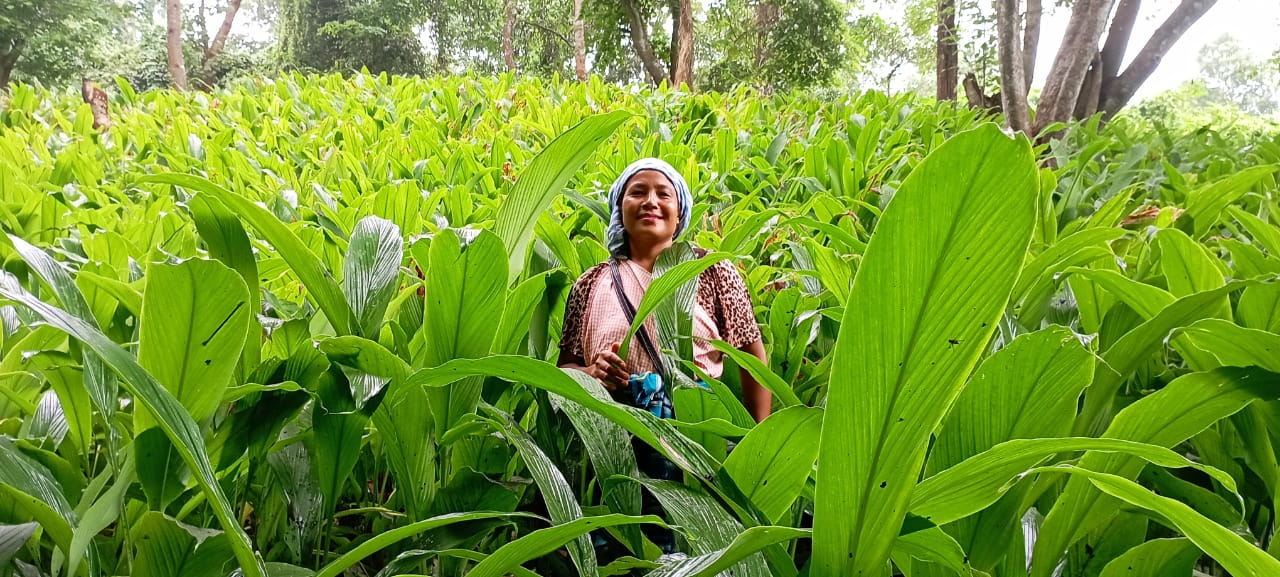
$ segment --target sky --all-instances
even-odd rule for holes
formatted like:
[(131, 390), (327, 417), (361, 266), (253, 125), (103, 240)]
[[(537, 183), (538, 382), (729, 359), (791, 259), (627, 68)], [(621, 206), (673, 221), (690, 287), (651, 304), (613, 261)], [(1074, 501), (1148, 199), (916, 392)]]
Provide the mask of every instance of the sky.
[[(1258, 58), (1267, 59), (1280, 48), (1280, 0), (1218, 0), (1217, 4), (1190, 28), (1166, 55), (1152, 75), (1135, 94), (1135, 100), (1142, 100), (1178, 86), (1199, 76), (1198, 54), (1201, 48), (1226, 34), (1231, 35)], [(1042, 24), (1042, 34), (1033, 86), (1042, 86), (1064, 33), (1070, 13), (1069, 8), (1056, 8), (1054, 12), (1046, 16)], [(1126, 64), (1139, 51), (1154, 31), (1178, 4), (1177, 0), (1148, 0), (1143, 5), (1126, 53)], [(1055, 4), (1046, 0), (1045, 5)]]

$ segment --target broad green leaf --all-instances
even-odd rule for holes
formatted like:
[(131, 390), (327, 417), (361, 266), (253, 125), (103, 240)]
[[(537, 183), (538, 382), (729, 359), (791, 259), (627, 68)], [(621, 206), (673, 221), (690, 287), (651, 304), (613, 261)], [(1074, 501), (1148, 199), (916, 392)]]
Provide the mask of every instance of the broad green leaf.
[(1024, 137), (1009, 139), (992, 124), (957, 135), (937, 149), (907, 177), (882, 216), (857, 273), (836, 346), (822, 436), (815, 505), (813, 576), (880, 575), (899, 531), (931, 437), (985, 347), (1008, 300), (1034, 229), (1038, 188), (1030, 146)]
[[(460, 549), (446, 549), (433, 551), (413, 550), (407, 551), (397, 556), (393, 562), (381, 570), (375, 577), (387, 577), (395, 575), (400, 575), (404, 577), (426, 577), (419, 575), (410, 575), (406, 573), (401, 573), (395, 565), (399, 563), (403, 563), (416, 565), (435, 558), (456, 558), (479, 562), (487, 558), (487, 554), (475, 551)], [(512, 568), (511, 573), (512, 577), (539, 577), (537, 573), (518, 566)]]
[(220, 577), (226, 574), (233, 559), (224, 535), (216, 531), (186, 526), (158, 512), (149, 511), (129, 530), (136, 550), (132, 574), (138, 577), (168, 577), (178, 575), (196, 577)]
[(620, 426), (670, 459), (682, 469), (705, 479), (713, 478), (719, 464), (710, 458), (702, 447), (681, 434), (668, 422), (640, 409), (596, 398), (586, 391), (570, 372), (574, 369), (561, 369), (543, 361), (521, 356), (492, 356), (478, 359), (458, 359), (438, 367), (420, 370), (404, 382), (403, 386), (443, 386), (468, 376), (482, 376), (497, 377), (548, 391), (597, 412)]
[[(694, 555), (708, 555), (731, 546), (734, 539), (744, 531), (744, 527), (711, 496), (694, 490), (682, 484), (672, 481), (646, 479), (637, 481), (645, 486), (658, 500), (667, 514), (687, 538)], [(753, 553), (737, 563), (730, 571), (736, 576), (771, 576), (763, 555)]]
[(545, 243), (547, 247), (572, 278), (578, 278), (583, 272), (578, 253), (565, 230), (549, 212), (544, 211), (536, 222), (535, 232), (538, 239)]
[(677, 293), (685, 284), (698, 278), (701, 273), (715, 264), (732, 256), (727, 253), (710, 253), (700, 258), (683, 262), (670, 268), (661, 276), (653, 279), (636, 309), (636, 315), (619, 349), (619, 357), (627, 358), (632, 337), (648, 317), (666, 299)]
[(315, 472), (324, 500), (326, 514), (332, 515), (339, 502), (343, 487), (359, 460), (365, 431), (369, 416), (357, 409), (348, 378), (334, 366), (322, 376), (317, 391), (317, 402), (312, 404), (313, 434), (307, 447), (315, 461)]
[(380, 378), (391, 380), (407, 378), (412, 372), (412, 368), (406, 362), (378, 343), (361, 337), (353, 336), (330, 337), (320, 341), (318, 347), (331, 361), (347, 366)]
[(934, 565), (944, 570), (951, 575), (968, 575), (966, 552), (955, 539), (938, 527), (932, 527), (921, 531), (916, 531), (899, 537), (895, 542), (891, 557), (900, 567), (908, 562), (907, 559), (913, 559)]
[(1203, 238), (1218, 221), (1222, 211), (1242, 197), (1263, 178), (1275, 171), (1279, 168), (1275, 164), (1249, 167), (1209, 183), (1193, 191), (1188, 195), (1185, 214), (1194, 220), (1194, 237)]
[[(1155, 244), (1159, 247), (1161, 254), (1161, 266), (1170, 291), (1176, 297), (1184, 297), (1194, 293), (1219, 288), (1225, 284), (1224, 274), (1219, 268), (1219, 261), (1183, 232), (1176, 229), (1164, 229), (1155, 234)], [(1226, 295), (1221, 298), (1221, 313), (1230, 318), (1230, 311)]]
[(1072, 266), (1083, 266), (1098, 259), (1100, 255), (1110, 254), (1108, 247), (1110, 242), (1122, 237), (1125, 233), (1122, 229), (1110, 228), (1093, 228), (1080, 231), (1059, 240), (1025, 265), (1012, 292), (1012, 301), (1023, 306), (1025, 316), (1027, 309), (1034, 309), (1039, 301), (1048, 299), (1055, 283), (1058, 273)]
[(1192, 574), (1193, 569), (1201, 554), (1199, 548), (1189, 540), (1184, 538), (1153, 539), (1132, 549), (1108, 563), (1101, 573), (1099, 577), (1181, 577)]
[[(98, 331), (99, 326), (82, 294), (66, 270), (42, 250), (13, 235), (8, 235), (9, 240), (25, 262), (52, 290), (68, 314)], [(90, 398), (107, 423), (111, 423), (116, 410), (118, 387), (116, 375), (108, 370), (106, 364), (93, 352), (85, 351), (83, 355), (84, 384), (88, 390)]]
[(140, 318), (142, 306), (142, 294), (127, 283), (100, 275), (90, 271), (82, 269), (76, 275), (76, 283), (83, 288), (84, 285), (92, 286), (112, 296), (131, 314)]
[(40, 524), (42, 529), (64, 553), (68, 553), (77, 520), (59, 485), (47, 468), (20, 451), (7, 439), (0, 439), (0, 502), (29, 516)]
[(1254, 242), (1265, 249), (1272, 258), (1280, 258), (1280, 229), (1261, 218), (1237, 207), (1229, 207), (1228, 210), (1240, 223), (1252, 237)]
[(1168, 291), (1127, 277), (1117, 271), (1102, 269), (1087, 269), (1073, 268), (1066, 271), (1075, 275), (1084, 277), (1095, 283), (1115, 297), (1128, 305), (1145, 318), (1153, 317), (1178, 299)]
[[(385, 312), (398, 286), (399, 268), (405, 254), (400, 229), (390, 221), (375, 217), (366, 217), (357, 223), (351, 235), (345, 259), (342, 286), (356, 323), (355, 328), (358, 335), (373, 339), (377, 338)], [(366, 399), (356, 399), (361, 406)]]
[[(1070, 432), (1081, 392), (1093, 378), (1095, 357), (1086, 350), (1070, 330), (1059, 326), (1021, 336), (982, 362), (957, 400), (939, 432), (925, 467), (926, 475), (934, 475), (1005, 441), (1046, 437), (1062, 437)], [(1019, 500), (1030, 484), (1025, 483), (993, 507), (947, 528), (967, 553), (973, 567), (989, 571), (1004, 553), (1022, 516)]]
[[(501, 267), (506, 260), (501, 241), (494, 233), (487, 231), (466, 231), (444, 230), (432, 240), (430, 251), (430, 273), (426, 289), (424, 318), (425, 356), (421, 366), (434, 367), (453, 359), (483, 357), (491, 352), (501, 321), (506, 299), (506, 278)], [(473, 413), (481, 394), (481, 379), (468, 379), (443, 388), (430, 389), (428, 394), (435, 417), (436, 434), (439, 438), (465, 414)]]
[[(1280, 394), (1280, 375), (1255, 369), (1222, 368), (1213, 371), (1188, 374), (1171, 382), (1162, 389), (1133, 403), (1117, 414), (1103, 435), (1109, 438), (1124, 439), (1170, 448), (1190, 438), (1216, 422), (1238, 412), (1257, 399), (1275, 400)], [(1084, 479), (1072, 478), (1046, 517), (1036, 542), (1032, 575), (1038, 577), (1050, 575), (1057, 561), (1070, 544), (1117, 512), (1114, 501), (1105, 498)], [(1130, 479), (1137, 477), (1143, 466), (1142, 461), (1128, 455), (1089, 453), (1080, 460), (1081, 467)]]
[(1169, 525), (1185, 535), (1189, 540), (1219, 563), (1233, 576), (1259, 577), (1280, 574), (1280, 561), (1228, 529), (1204, 517), (1185, 504), (1173, 499), (1157, 495), (1134, 482), (1121, 476), (1074, 467), (1060, 466), (1060, 470), (1069, 469), (1074, 478), (1085, 479), (1100, 491), (1129, 504), (1155, 512)]
[(398, 496), (411, 519), (421, 519), (429, 514), (439, 486), (437, 475), (437, 440), (434, 436), (434, 424), (426, 390), (420, 387), (402, 387), (389, 384), (384, 397), (371, 417), (383, 440), (383, 450), (396, 483)]
[(757, 358), (750, 354), (735, 348), (723, 341), (711, 341), (710, 344), (753, 376), (759, 384), (768, 390), (780, 403), (782, 407), (803, 406), (803, 404), (790, 385), (784, 381)]
[(812, 471), (813, 464), (817, 456), (823, 413), (822, 409), (794, 406), (775, 413), (751, 430), (724, 462), (723, 466), (740, 491), (771, 521), (778, 521), (800, 494)]
[[(190, 260), (177, 265), (153, 264), (148, 273), (141, 321), (138, 363), (152, 375), (187, 409), (193, 420), (203, 422), (211, 416), (219, 404), (245, 345), (248, 322), (252, 313), (244, 281), (235, 271), (216, 261)], [(151, 418), (136, 418), (139, 432), (150, 426)]]
[(0, 567), (8, 567), (13, 558), (23, 547), (40, 526), (38, 522), (31, 522), (15, 525), (0, 525)]
[(535, 309), (544, 298), (547, 291), (548, 279), (552, 273), (548, 272), (533, 276), (523, 281), (510, 292), (506, 302), (501, 323), (492, 348), (493, 354), (520, 354), (522, 345), (528, 338)]
[[(243, 280), (236, 272), (215, 260), (190, 260), (176, 265), (154, 264), (150, 267), (142, 310), (138, 363), (151, 374), (179, 401), (197, 423), (207, 422), (217, 408), (240, 360), (250, 318), (249, 299)], [(159, 432), (148, 434), (156, 419), (143, 409), (133, 415), (138, 441), (137, 463), (140, 480), (153, 507), (163, 508), (182, 492), (181, 459), (172, 449), (168, 438)]]
[[(614, 476), (634, 477), (638, 475), (635, 453), (630, 442), (630, 437), (626, 430), (606, 417), (576, 402), (568, 401), (555, 394), (549, 394), (549, 400), (552, 406), (566, 414), (576, 431), (589, 457), (597, 479), (606, 480)], [(603, 499), (613, 512), (630, 515), (640, 515), (642, 500), (639, 486), (633, 483), (619, 483), (603, 490)], [(610, 398), (600, 381), (579, 371), (564, 371), (566, 375), (574, 379), (587, 393), (606, 403)], [(624, 526), (619, 529), (629, 541), (629, 546), (636, 552), (641, 550), (642, 537), (638, 529)]]
[(210, 195), (254, 227), (288, 265), (307, 289), (329, 322), (340, 335), (352, 334), (355, 320), (339, 286), (325, 266), (315, 254), (287, 225), (266, 209), (251, 201), (201, 177), (183, 174), (155, 174), (141, 177), (137, 181), (174, 185)]
[[(1219, 366), (1231, 366), (1242, 367), (1257, 366), (1276, 373), (1280, 373), (1280, 335), (1270, 332), (1243, 327), (1222, 319), (1204, 319), (1184, 328), (1176, 330), (1176, 334), (1185, 338), (1196, 348), (1210, 354), (1220, 362)], [(1194, 367), (1198, 370), (1211, 370), (1217, 366)]]
[(1073, 429), (1075, 434), (1080, 435), (1095, 433), (1104, 430), (1111, 416), (1111, 406), (1118, 391), (1132, 373), (1164, 344), (1171, 331), (1201, 319), (1212, 316), (1220, 298), (1248, 283), (1244, 281), (1237, 281), (1220, 288), (1194, 294), (1177, 300), (1162, 309), (1148, 320), (1127, 333), (1100, 355), (1110, 370), (1095, 371), (1094, 379), (1086, 393), (1084, 406)]
[(713, 552), (672, 561), (647, 574), (646, 577), (715, 577), (730, 569), (737, 563), (769, 546), (809, 536), (810, 530), (786, 527), (768, 526), (751, 527), (738, 534), (728, 546)]
[[(583, 518), (583, 513), (573, 489), (556, 466), (538, 446), (532, 437), (525, 431), (506, 413), (487, 405), (484, 410), (496, 416), (491, 420), (503, 433), (508, 442), (514, 445), (537, 485), (541, 496), (554, 525), (563, 525)], [(593, 577), (599, 574), (595, 552), (589, 537), (584, 534), (568, 542), (566, 546), (581, 577)]]
[(1197, 464), (1170, 450), (1156, 445), (1120, 439), (1063, 437), (1040, 439), (1017, 439), (1004, 442), (924, 480), (917, 487), (910, 508), (911, 513), (937, 524), (950, 523), (986, 509), (1012, 487), (1011, 483), (1056, 454), (1075, 451), (1090, 451), (1130, 457), (1141, 468), (1142, 463), (1149, 462), (1163, 467), (1194, 468), (1223, 483), (1225, 487), (1234, 488), (1234, 482), (1230, 476), (1220, 470)]
[[(205, 244), (210, 256), (238, 272), (248, 289), (250, 318), (249, 334), (256, 335), (260, 333), (261, 327), (255, 315), (262, 311), (257, 262), (248, 235), (238, 217), (220, 202), (208, 194), (196, 193), (187, 204), (198, 232)], [(248, 346), (243, 349), (242, 383), (259, 364), (261, 349), (256, 346)], [(136, 315), (140, 316), (141, 307), (134, 309)]]
[[(653, 516), (631, 516), (612, 514), (599, 516), (581, 518), (573, 521), (534, 531), (499, 548), (467, 573), (468, 577), (501, 577), (511, 572), (513, 568), (527, 561), (552, 552), (577, 538), (594, 530), (623, 525), (646, 523), (664, 525), (660, 518)], [(317, 575), (317, 577), (330, 577), (327, 575)]]
[(112, 524), (118, 522), (124, 494), (134, 481), (133, 453), (129, 452), (122, 464), (120, 471), (110, 489), (99, 497), (86, 511), (79, 525), (74, 529), (67, 566), (67, 573), (69, 577), (78, 571), (81, 560), (87, 552), (88, 547), (96, 536)]
[(193, 472), (213, 511), (215, 517), (226, 533), (241, 568), (247, 577), (264, 577), (266, 570), (232, 511), (231, 506), (217, 481), (207, 455), (199, 428), (179, 402), (149, 373), (134, 360), (133, 356), (101, 333), (84, 322), (23, 292), (0, 286), (0, 296), (24, 305), (40, 316), (47, 323), (78, 339), (103, 358), (105, 362), (123, 377), (123, 383), (136, 402), (151, 412), (183, 460)]
[(514, 285), (523, 272), (528, 249), (537, 220), (574, 175), (587, 161), (599, 145), (633, 114), (622, 109), (611, 112), (591, 116), (553, 139), (519, 174), (515, 185), (499, 208), (493, 230), (501, 240), (509, 257), (506, 286)]
[[(680, 285), (670, 297), (660, 302), (654, 310), (654, 316), (658, 331), (658, 347), (675, 353), (676, 358), (693, 360), (693, 338), (694, 314), (699, 283), (696, 278)], [(688, 243), (680, 242), (664, 250), (655, 261), (653, 268), (653, 279), (659, 279), (667, 274), (675, 267), (693, 260), (697, 258), (695, 251)], [(667, 370), (674, 374), (674, 359), (668, 358)]]
[[(78, 451), (86, 455), (91, 453), (93, 440), (92, 414), (93, 404), (83, 383), (83, 372), (78, 370), (70, 356), (54, 351), (46, 351), (33, 355), (30, 359), (30, 365), (42, 374), (56, 396), (68, 428), (68, 434)], [(29, 425), (31, 420), (24, 423)]]

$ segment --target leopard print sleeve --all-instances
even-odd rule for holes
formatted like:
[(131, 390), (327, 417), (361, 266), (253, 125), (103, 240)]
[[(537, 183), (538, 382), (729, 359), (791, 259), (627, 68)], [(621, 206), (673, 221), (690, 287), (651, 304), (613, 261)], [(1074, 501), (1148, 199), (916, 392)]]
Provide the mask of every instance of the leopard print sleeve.
[(745, 281), (730, 261), (721, 261), (709, 269), (714, 293), (716, 317), (723, 340), (737, 349), (761, 339), (761, 332), (755, 316), (752, 302)]
[(597, 278), (605, 265), (601, 264), (586, 271), (577, 279), (571, 288), (567, 300), (560, 344), (560, 351), (583, 359), (583, 325)]

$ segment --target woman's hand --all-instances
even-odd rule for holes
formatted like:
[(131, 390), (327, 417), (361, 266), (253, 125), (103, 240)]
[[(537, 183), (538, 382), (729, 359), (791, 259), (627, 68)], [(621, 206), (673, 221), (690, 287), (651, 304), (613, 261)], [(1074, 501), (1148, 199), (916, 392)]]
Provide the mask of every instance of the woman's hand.
[(614, 343), (608, 351), (604, 351), (598, 354), (594, 362), (584, 368), (588, 374), (600, 380), (609, 391), (614, 391), (621, 387), (626, 387), (630, 377), (630, 373), (626, 362), (617, 355), (621, 343)]

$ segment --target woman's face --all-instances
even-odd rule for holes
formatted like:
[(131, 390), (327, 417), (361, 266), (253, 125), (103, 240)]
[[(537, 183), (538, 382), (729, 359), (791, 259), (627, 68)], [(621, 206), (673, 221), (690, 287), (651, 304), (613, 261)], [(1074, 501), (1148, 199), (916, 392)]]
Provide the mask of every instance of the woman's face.
[(670, 180), (663, 173), (653, 170), (643, 170), (631, 177), (624, 188), (621, 204), (623, 225), (632, 244), (641, 243), (651, 246), (672, 241), (679, 221), (679, 203), (678, 196)]

